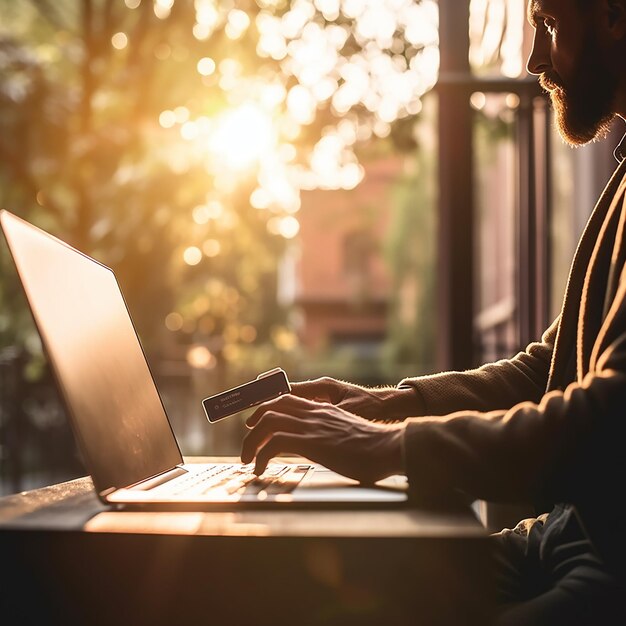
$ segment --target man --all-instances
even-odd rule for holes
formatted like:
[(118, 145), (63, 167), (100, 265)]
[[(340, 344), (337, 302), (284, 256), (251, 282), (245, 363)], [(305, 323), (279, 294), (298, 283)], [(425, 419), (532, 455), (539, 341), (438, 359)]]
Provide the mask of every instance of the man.
[[(301, 454), (355, 479), (367, 482), (405, 472), (415, 493), (436, 495), (458, 489), (478, 499), (535, 503), (546, 514), (497, 535), (501, 624), (612, 624), (620, 607), (619, 589), (626, 571), (626, 545), (621, 502), (626, 456), (621, 450), (626, 444), (626, 163), (618, 149), (621, 164), (601, 197), (581, 239), (570, 274), (561, 314), (540, 340), (515, 357), (463, 373), (454, 372), (406, 380), (394, 389), (367, 389), (327, 378), (294, 385), (294, 394), (263, 405), (251, 416), (241, 455), (244, 463), (256, 459), (256, 472), (262, 472), (271, 456), (283, 452)], [(615, 115), (626, 119), (626, 0), (531, 0), (527, 14), (536, 34), (528, 66), (551, 96), (561, 136), (571, 144), (580, 145), (603, 136)]]

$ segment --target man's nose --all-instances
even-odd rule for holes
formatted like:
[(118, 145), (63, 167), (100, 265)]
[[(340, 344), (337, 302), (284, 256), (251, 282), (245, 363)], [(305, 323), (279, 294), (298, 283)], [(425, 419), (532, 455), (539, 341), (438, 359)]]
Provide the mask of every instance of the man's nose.
[(532, 50), (527, 62), (527, 69), (528, 73), (538, 75), (543, 73), (547, 70), (551, 68), (550, 39), (546, 34), (536, 29), (535, 31)]

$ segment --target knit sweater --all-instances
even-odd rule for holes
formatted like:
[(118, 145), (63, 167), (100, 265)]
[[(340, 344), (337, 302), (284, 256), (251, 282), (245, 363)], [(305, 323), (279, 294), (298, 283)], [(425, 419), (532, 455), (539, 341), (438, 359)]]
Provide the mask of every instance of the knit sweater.
[(626, 473), (626, 455), (622, 449), (626, 442), (626, 160), (622, 161), (602, 194), (583, 233), (572, 264), (561, 313), (540, 339), (512, 358), (464, 372), (453, 372), (402, 380), (401, 385), (414, 387), (416, 400), (415, 418), (409, 418), (404, 437), (405, 465), (412, 491), (424, 495), (455, 489), (486, 500), (541, 503), (565, 503), (576, 506), (591, 537), (609, 561), (621, 569), (626, 553), (626, 542), (617, 536), (626, 518), (620, 494)]

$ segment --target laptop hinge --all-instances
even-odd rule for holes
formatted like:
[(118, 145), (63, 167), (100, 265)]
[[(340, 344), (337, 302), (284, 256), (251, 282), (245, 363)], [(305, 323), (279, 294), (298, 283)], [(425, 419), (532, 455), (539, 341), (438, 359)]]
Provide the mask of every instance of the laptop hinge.
[(128, 488), (138, 490), (148, 490), (171, 480), (188, 472), (188, 471), (181, 466), (177, 466), (173, 468), (155, 476), (135, 484)]

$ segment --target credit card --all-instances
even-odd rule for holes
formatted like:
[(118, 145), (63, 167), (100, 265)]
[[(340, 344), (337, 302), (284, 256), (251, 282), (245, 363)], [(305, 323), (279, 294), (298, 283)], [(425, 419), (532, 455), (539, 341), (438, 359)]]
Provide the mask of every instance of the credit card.
[(255, 380), (207, 398), (202, 401), (203, 408), (209, 422), (213, 423), (246, 409), (277, 397), (292, 392), (286, 373), (280, 368), (275, 368), (258, 376)]

